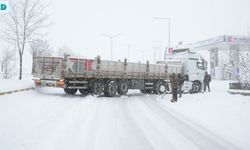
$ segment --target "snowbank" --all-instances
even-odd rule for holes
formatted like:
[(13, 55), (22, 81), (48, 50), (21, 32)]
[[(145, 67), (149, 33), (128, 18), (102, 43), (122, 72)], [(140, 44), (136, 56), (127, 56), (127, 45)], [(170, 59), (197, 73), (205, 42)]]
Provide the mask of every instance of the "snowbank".
[(233, 89), (229, 89), (228, 92), (232, 94), (240, 94), (245, 96), (249, 96), (250, 94), (250, 90), (241, 90)]
[(4, 92), (16, 90), (26, 88), (34, 87), (34, 85), (33, 80), (23, 80), (7, 79), (2, 79), (4, 80), (0, 80), (0, 92)]

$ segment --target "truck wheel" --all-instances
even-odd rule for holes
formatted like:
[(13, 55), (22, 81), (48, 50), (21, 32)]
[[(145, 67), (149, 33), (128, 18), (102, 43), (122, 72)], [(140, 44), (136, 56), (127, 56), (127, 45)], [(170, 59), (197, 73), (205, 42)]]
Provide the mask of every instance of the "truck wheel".
[(83, 96), (87, 96), (89, 93), (90, 92), (86, 89), (79, 89), (79, 91)]
[(118, 90), (117, 91), (119, 95), (126, 95), (128, 92), (128, 83), (126, 81), (123, 81), (119, 82), (118, 86)]
[(115, 96), (117, 91), (117, 87), (115, 86), (117, 86), (115, 81), (111, 80), (112, 81), (108, 81), (105, 85), (104, 92), (105, 96), (110, 97), (114, 97)]
[(159, 82), (156, 86), (156, 93), (159, 94), (164, 94), (167, 90), (167, 83), (164, 81)]
[(147, 94), (151, 94), (153, 90), (151, 89), (145, 89), (145, 93)]
[(140, 89), (141, 93), (145, 94), (145, 92), (146, 94), (145, 89)]
[(151, 94), (153, 90), (149, 89), (140, 89), (141, 93), (146, 94)]
[(201, 91), (201, 84), (199, 82), (195, 81), (194, 81), (192, 85), (192, 89), (191, 89), (190, 93), (197, 93)]
[(101, 95), (104, 89), (104, 85), (102, 81), (101, 80), (97, 80), (93, 82), (90, 89), (91, 89), (91, 93), (93, 93), (95, 95)]
[(77, 90), (78, 89), (74, 89), (64, 88), (65, 93), (68, 94), (72, 95), (76, 94)]

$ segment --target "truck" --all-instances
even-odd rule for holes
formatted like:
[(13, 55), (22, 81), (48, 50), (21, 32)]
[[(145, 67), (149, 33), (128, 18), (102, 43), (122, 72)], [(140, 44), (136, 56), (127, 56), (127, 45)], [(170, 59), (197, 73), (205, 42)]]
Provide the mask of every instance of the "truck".
[(93, 94), (94, 95), (101, 95), (103, 94), (108, 97), (113, 97), (117, 95), (126, 95), (130, 89), (139, 89), (142, 93), (147, 94), (153, 93), (154, 94), (163, 94), (167, 92), (171, 92), (170, 83), (169, 85), (171, 73), (180, 74), (186, 77), (186, 81), (184, 83), (183, 90), (192, 93), (196, 93), (201, 91), (205, 70), (206, 72), (206, 61), (197, 53), (191, 52), (189, 48), (184, 48), (180, 49), (174, 49), (172, 55), (168, 57), (168, 59), (164, 61), (159, 61), (155, 64), (150, 64), (148, 60), (146, 63), (137, 62), (137, 63), (127, 62), (127, 58), (122, 61), (118, 61), (102, 60), (100, 56), (98, 56), (94, 59), (89, 59), (74, 57), (67, 55), (63, 57), (51, 57), (33, 56), (32, 73), (34, 80), (36, 86), (43, 86), (63, 88), (66, 94), (74, 95), (78, 91), (83, 95)]
[(179, 61), (182, 65), (182, 69), (181, 74), (186, 77), (186, 82), (185, 80), (184, 84), (183, 90), (185, 90), (191, 93), (196, 93), (201, 92), (201, 91), (203, 88), (203, 83), (204, 75), (207, 69), (207, 61), (198, 53), (192, 51), (192, 49), (188, 48), (175, 48), (177, 49), (173, 49), (173, 51), (171, 55), (169, 55), (165, 62), (167, 64), (172, 64), (171, 61)]
[(137, 62), (139, 63), (127, 62), (127, 58), (122, 61), (118, 61), (102, 60), (100, 56), (98, 56), (94, 59), (88, 59), (76, 57), (72, 57), (68, 55), (63, 56), (65, 57), (51, 57), (33, 56), (32, 73), (34, 81), (36, 86), (41, 86), (56, 87), (63, 88), (66, 94), (74, 95), (78, 91), (83, 95), (93, 94), (94, 95), (101, 95), (103, 94), (108, 97), (113, 97), (117, 95), (126, 95), (130, 89), (139, 89), (143, 93), (147, 93), (162, 94), (169, 90), (168, 81), (171, 73), (182, 73), (182, 66), (181, 62), (172, 62), (161, 64), (150, 64), (148, 60), (146, 63)]

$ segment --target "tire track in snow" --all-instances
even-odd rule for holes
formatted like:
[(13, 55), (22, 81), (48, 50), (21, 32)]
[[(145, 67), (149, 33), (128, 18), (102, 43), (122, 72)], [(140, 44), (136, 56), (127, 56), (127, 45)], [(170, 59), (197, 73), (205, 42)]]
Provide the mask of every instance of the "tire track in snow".
[[(51, 133), (50, 128), (56, 129), (59, 125), (54, 125), (63, 118), (68, 115), (64, 113), (71, 111), (76, 105), (76, 101), (66, 101), (61, 99), (59, 100), (55, 97), (39, 96), (34, 99), (26, 99), (27, 96), (33, 97), (34, 91), (31, 91), (27, 93), (18, 93), (18, 99), (10, 99), (7, 104), (13, 108), (8, 110), (9, 111), (4, 111), (5, 116), (9, 117), (8, 121), (1, 124), (3, 132), (10, 138), (7, 142), (3, 143), (10, 148), (16, 146), (21, 148), (18, 149), (28, 149), (35, 146), (40, 144), (44, 139), (47, 139), (47, 135), (44, 133)], [(9, 99), (15, 96), (13, 95), (8, 95)], [(16, 127), (18, 123), (18, 129)]]
[(99, 106), (100, 104), (97, 115), (98, 114), (97, 118), (95, 118), (97, 122), (93, 122), (92, 124), (95, 124), (93, 128), (93, 130), (96, 130), (92, 133), (90, 130), (91, 133), (89, 134), (95, 134), (95, 138), (89, 139), (92, 141), (94, 140), (95, 141), (88, 145), (90, 146), (88, 147), (93, 148), (96, 150), (100, 150), (104, 149), (111, 150), (117, 150), (121, 149), (119, 146), (118, 130), (116, 123), (116, 119), (115, 115), (117, 114), (114, 103), (118, 101), (117, 100), (111, 99), (99, 99), (98, 97)]
[(126, 100), (122, 100), (118, 102), (120, 103), (116, 103), (116, 111), (117, 115), (116, 120), (117, 118), (117, 124), (119, 139), (120, 149), (123, 150), (131, 149), (136, 150), (153, 150), (154, 148), (151, 144), (149, 140), (148, 140), (143, 132), (140, 127), (134, 119), (136, 119), (132, 116), (134, 115), (132, 111), (129, 108), (129, 103), (131, 103), (130, 101)]
[(74, 99), (75, 102), (69, 107), (68, 107), (66, 111), (62, 112), (64, 115), (53, 122), (50, 127), (49, 130), (46, 131), (41, 140), (43, 141), (37, 145), (36, 149), (48, 149), (46, 150), (55, 149), (65, 150), (72, 149), (81, 149), (78, 147), (82, 146), (81, 135), (80, 137), (81, 133), (79, 131), (83, 122), (84, 124), (86, 120), (87, 122), (87, 115), (92, 114), (92, 107), (96, 106), (94, 105), (90, 105), (92, 100), (76, 101), (75, 100), (77, 99)]
[(200, 148), (200, 149), (205, 150), (237, 150), (241, 148), (239, 148), (226, 141), (212, 133), (198, 125), (184, 118), (185, 117), (177, 118), (173, 113), (168, 111), (165, 107), (158, 102), (149, 98), (144, 99), (146, 100), (142, 100), (145, 105), (158, 115), (170, 125), (175, 129), (177, 130), (182, 134), (188, 139), (190, 140)]
[[(86, 132), (82, 142), (83, 142), (83, 149), (90, 150), (94, 150), (95, 148), (97, 135), (97, 131), (99, 123), (101, 112), (103, 108), (102, 109), (101, 101), (97, 100), (96, 99), (94, 106), (95, 104), (94, 110), (91, 117), (89, 117), (86, 123), (88, 124), (85, 126), (85, 130)], [(87, 132), (86, 130), (87, 128)], [(84, 134), (83, 132), (82, 134)]]
[(133, 115), (138, 124), (143, 131), (145, 135), (150, 141), (151, 142), (153, 147), (157, 150), (167, 150), (165, 149), (174, 150), (178, 148), (178, 147), (171, 142), (171, 137), (169, 132), (164, 129), (166, 129), (166, 125), (164, 123), (160, 122), (161, 120), (161, 118), (160, 118), (151, 111), (151, 109), (149, 109), (139, 100), (135, 99), (134, 102), (130, 103), (129, 107), (133, 112), (134, 115)]

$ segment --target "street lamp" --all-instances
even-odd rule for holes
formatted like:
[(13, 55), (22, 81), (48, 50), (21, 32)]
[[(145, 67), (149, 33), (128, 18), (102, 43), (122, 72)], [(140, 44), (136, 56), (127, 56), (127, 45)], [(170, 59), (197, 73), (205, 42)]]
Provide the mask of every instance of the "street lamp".
[(104, 36), (110, 38), (110, 43), (111, 41), (110, 45), (111, 43), (111, 60), (113, 60), (113, 39), (123, 34), (120, 34), (122, 33), (114, 35), (101, 34)]
[[(153, 19), (160, 20), (168, 20), (169, 24), (169, 35), (168, 48), (170, 48), (170, 17), (153, 17)], [(164, 61), (166, 58), (166, 53), (164, 56)]]
[(137, 44), (122, 44), (127, 47), (127, 58), (129, 61), (130, 52), (130, 48), (136, 45)]

